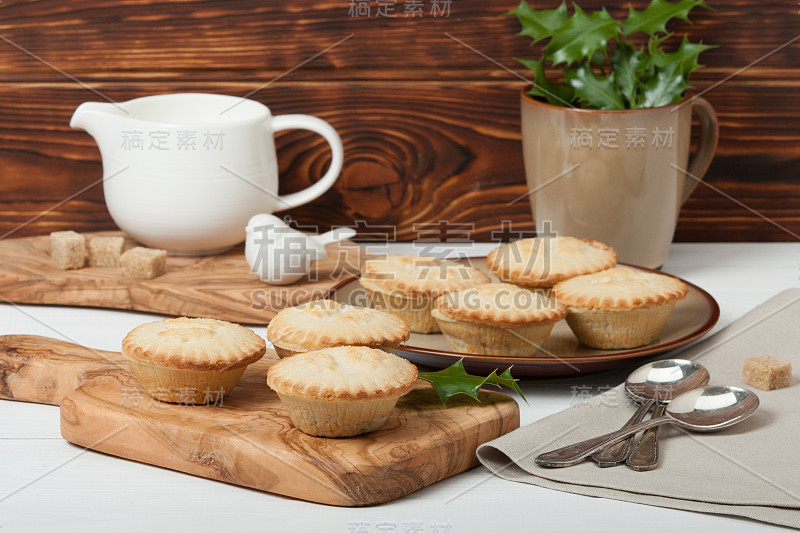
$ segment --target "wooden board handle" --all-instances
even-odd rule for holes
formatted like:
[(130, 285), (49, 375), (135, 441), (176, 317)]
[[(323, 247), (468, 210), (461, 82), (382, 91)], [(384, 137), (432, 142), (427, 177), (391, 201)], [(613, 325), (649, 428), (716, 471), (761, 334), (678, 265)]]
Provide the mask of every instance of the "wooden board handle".
[(80, 386), (87, 380), (98, 375), (128, 372), (128, 367), (120, 353), (93, 349), (51, 338), (31, 335), (0, 335), (0, 399), (4, 399), (58, 405), (67, 395)]

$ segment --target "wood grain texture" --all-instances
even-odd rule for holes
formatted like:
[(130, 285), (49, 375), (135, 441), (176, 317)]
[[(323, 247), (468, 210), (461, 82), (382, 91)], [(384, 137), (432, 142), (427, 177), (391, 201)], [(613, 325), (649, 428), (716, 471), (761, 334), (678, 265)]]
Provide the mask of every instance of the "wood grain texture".
[(93, 377), (111, 375), (128, 372), (126, 363), (119, 353), (81, 347), (68, 342), (31, 335), (0, 335), (0, 399), (57, 405), (69, 394)]
[[(326, 296), (334, 287), (352, 280), (360, 262), (361, 247), (351, 242), (335, 243), (328, 247), (329, 258), (313, 264), (310, 276), (292, 285), (277, 287), (261, 282), (256, 275), (251, 273), (244, 256), (242, 244), (224, 253), (205, 257), (167, 257), (167, 273), (151, 280), (125, 278), (119, 268), (86, 267), (82, 269), (65, 271), (51, 265), (49, 236), (0, 239), (0, 302), (93, 306), (154, 312), (170, 315), (214, 318), (242, 323), (265, 324), (281, 309)], [(121, 235), (121, 231), (85, 234), (88, 239), (95, 235)], [(126, 249), (136, 244), (126, 239)]]
[[(265, 385), (266, 369), (279, 359), (273, 351), (247, 369), (238, 386), (217, 405), (185, 406), (152, 401), (132, 375), (108, 364), (104, 356), (118, 362), (120, 355), (98, 351), (44, 337), (0, 337), (0, 397), (53, 402), (55, 395), (41, 394), (32, 383), (47, 371), (53, 376), (69, 376), (57, 388), (60, 395), (70, 381), (81, 385), (61, 402), (61, 430), (66, 440), (91, 449), (208, 478), (311, 501), (342, 506), (362, 506), (388, 502), (479, 464), (474, 452), (479, 445), (519, 427), (519, 408), (514, 400), (500, 393), (480, 392), (480, 404), (468, 399), (452, 399), (445, 408), (429, 384), (420, 381), (413, 391), (401, 398), (384, 427), (363, 436), (336, 439), (312, 437), (295, 429), (275, 393)], [(97, 370), (88, 376), (87, 365)]]
[[(430, 16), (431, 0), (424, 0), (424, 17), (403, 17), (403, 2), (397, 2), (396, 18), (377, 17), (374, 1), (370, 17), (351, 17), (348, 2), (258, 2), (251, 0), (212, 3), (195, 0), (172, 4), (135, 0), (121, 4), (103, 0), (67, 3), (5, 2), (0, 6), (0, 59), (4, 89), (0, 99), (0, 235), (37, 235), (56, 229), (96, 230), (115, 229), (102, 200), (100, 154), (88, 134), (68, 130), (69, 117), (80, 102), (105, 98), (121, 101), (148, 94), (188, 91), (248, 94), (280, 113), (312, 113), (331, 122), (343, 136), (346, 153), (343, 175), (333, 190), (311, 204), (289, 211), (300, 223), (327, 227), (358, 222), (362, 235), (370, 234), (368, 226), (396, 225), (398, 241), (419, 238), (421, 225), (445, 220), (470, 226), (473, 240), (492, 240), (503, 226), (528, 232), (534, 229), (528, 204), (512, 201), (526, 192), (520, 144), (518, 92), (526, 83), (490, 61), (487, 57), (525, 77), (513, 59), (538, 55), (528, 38), (517, 36), (518, 22), (498, 15), (517, 2), (487, 3), (476, 0), (453, 1), (449, 17)], [(670, 28), (718, 47), (702, 55), (706, 68), (693, 75), (693, 82), (720, 114), (721, 142), (706, 181), (715, 188), (700, 187), (682, 210), (676, 236), (678, 240), (794, 240), (800, 232), (800, 125), (800, 61), (796, 5), (781, 1), (727, 0), (712, 2), (713, 11), (695, 10), (692, 24), (680, 22)], [(324, 141), (308, 133), (288, 132), (277, 138), (283, 192), (299, 190), (318, 177), (330, 160)], [(84, 82), (85, 87), (35, 59), (39, 57)], [(588, 11), (604, 4), (601, 0), (580, 2)], [(608, 7), (617, 16), (627, 9), (622, 4)]]
[[(424, 0), (422, 17), (404, 16), (404, 1), (397, 0), (393, 17), (378, 16), (377, 1), (362, 2), (372, 5), (369, 16), (352, 16), (348, 0), (296, 0), (290, 3), (231, 0), (221, 3), (193, 0), (179, 2), (83, 0), (66, 3), (8, 1), (1, 5), (0, 31), (7, 39), (75, 75), (103, 70), (108, 77), (127, 72), (172, 73), (205, 71), (250, 72), (270, 69), (278, 73), (294, 66), (353, 33), (354, 37), (305, 65), (304, 70), (356, 69), (363, 70), (384, 70), (384, 76), (391, 79), (391, 70), (401, 67), (439, 69), (482, 69), (488, 66), (485, 59), (447, 38), (445, 31), (495, 59), (513, 66), (513, 58), (531, 56), (530, 39), (517, 36), (520, 24), (513, 18), (500, 15), (518, 4), (517, 0), (486, 3), (479, 0), (453, 0), (448, 15), (432, 16), (432, 0)], [(746, 65), (789, 40), (797, 28), (797, 5), (782, 0), (727, 0), (710, 2), (715, 11), (694, 10), (691, 24), (678, 20), (669, 29), (720, 47), (707, 54), (710, 64)], [(47, 68), (9, 45), (0, 52), (9, 73), (40, 73)], [(625, 17), (628, 3), (611, 3), (601, 0), (583, 0), (580, 4), (586, 11), (606, 7), (614, 16)], [(768, 57), (763, 65), (800, 66), (797, 54), (781, 54)], [(535, 2), (537, 7), (557, 6), (558, 0)], [(647, 0), (636, 0), (630, 3), (642, 9)]]

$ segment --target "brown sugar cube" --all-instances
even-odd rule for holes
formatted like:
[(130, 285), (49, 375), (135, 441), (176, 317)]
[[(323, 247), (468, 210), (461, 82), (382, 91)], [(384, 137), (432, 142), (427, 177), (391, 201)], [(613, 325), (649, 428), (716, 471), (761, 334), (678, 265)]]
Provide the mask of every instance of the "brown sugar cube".
[(86, 256), (86, 248), (85, 237), (73, 231), (59, 231), (50, 234), (51, 259), (53, 265), (64, 270), (73, 269), (78, 269), (84, 267)]
[(90, 267), (118, 267), (124, 244), (124, 238), (119, 236), (112, 236), (108, 237), (95, 237), (90, 239), (88, 246), (88, 262)]
[(120, 263), (124, 276), (136, 278), (149, 279), (162, 275), (166, 272), (166, 258), (167, 252), (163, 250), (135, 247), (122, 254), (120, 258)]
[(772, 390), (787, 387), (791, 384), (792, 370), (790, 362), (774, 356), (768, 355), (756, 356), (758, 357), (749, 358), (744, 361), (743, 373), (744, 383), (753, 386), (762, 390)]

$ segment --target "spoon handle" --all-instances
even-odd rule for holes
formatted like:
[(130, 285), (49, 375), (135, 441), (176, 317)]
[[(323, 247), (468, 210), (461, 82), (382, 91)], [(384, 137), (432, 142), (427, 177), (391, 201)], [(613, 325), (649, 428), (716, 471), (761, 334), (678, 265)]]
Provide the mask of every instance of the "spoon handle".
[[(633, 436), (615, 443), (592, 455), (592, 459), (601, 467), (610, 467), (626, 461), (630, 454), (633, 442)], [(641, 422), (647, 413), (655, 402), (652, 400), (648, 400), (641, 404), (634, 414), (630, 418), (621, 428), (627, 428), (634, 424)], [(652, 417), (656, 417), (655, 413)]]
[(324, 246), (343, 240), (349, 239), (356, 235), (356, 231), (354, 229), (347, 227), (341, 227), (329, 231), (323, 234), (313, 237), (316, 242)]
[(675, 423), (674, 419), (667, 415), (657, 418), (653, 418), (613, 432), (597, 437), (569, 445), (540, 455), (535, 458), (536, 465), (547, 467), (565, 467), (574, 465), (580, 462), (585, 458), (613, 443), (639, 432), (668, 422)]
[[(646, 471), (651, 470), (657, 467), (659, 462), (659, 454), (658, 435), (659, 427), (655, 427), (645, 431), (636, 443), (626, 461), (626, 465), (630, 468), (637, 471)], [(653, 414), (653, 418), (662, 417), (667, 405), (663, 403), (659, 403), (656, 407)]]

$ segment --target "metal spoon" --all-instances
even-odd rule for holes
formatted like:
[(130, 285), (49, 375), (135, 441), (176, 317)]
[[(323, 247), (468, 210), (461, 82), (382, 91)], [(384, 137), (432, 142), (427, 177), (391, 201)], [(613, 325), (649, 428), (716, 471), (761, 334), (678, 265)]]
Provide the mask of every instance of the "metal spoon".
[[(659, 461), (659, 456), (658, 435), (659, 427), (654, 427), (644, 431), (632, 448), (625, 462), (627, 467), (637, 471), (647, 471), (657, 468)], [(666, 409), (667, 403), (657, 403), (653, 413), (652, 418), (657, 418), (664, 415)]]
[[(707, 386), (710, 376), (707, 370), (696, 362), (681, 360), (673, 360), (682, 362), (681, 369), (685, 376), (685, 380), (680, 380), (671, 385), (665, 382), (663, 387), (659, 387), (655, 395), (648, 385), (642, 386), (639, 393), (655, 399), (656, 403), (652, 418), (657, 418), (663, 415), (666, 409), (666, 405), (675, 397), (690, 390)], [(659, 462), (658, 426), (645, 431), (633, 447), (626, 460), (626, 465), (630, 468), (637, 471), (647, 471), (656, 468)], [(651, 375), (645, 379), (657, 381), (661, 379), (669, 379), (665, 376)], [(632, 387), (632, 394), (637, 395), (637, 387)], [(655, 374), (659, 373), (658, 369), (654, 368)]]
[(715, 386), (691, 390), (673, 399), (666, 408), (666, 414), (611, 433), (569, 445), (565, 447), (539, 455), (535, 460), (538, 465), (548, 467), (563, 467), (575, 465), (593, 453), (611, 444), (636, 433), (666, 423), (672, 423), (689, 430), (704, 432), (716, 431), (728, 427), (744, 420), (755, 412), (759, 404), (758, 396), (747, 390), (730, 386)]
[[(641, 421), (654, 403), (659, 403), (653, 418), (663, 415), (661, 404), (666, 404), (673, 398), (690, 390), (705, 386), (709, 382), (710, 375), (706, 368), (696, 362), (679, 359), (668, 359), (649, 363), (640, 367), (628, 376), (624, 387), (629, 395), (643, 404), (622, 428), (628, 427)], [(632, 449), (634, 435), (593, 454), (592, 458), (601, 467), (614, 466), (630, 458), (631, 468), (642, 470), (655, 468), (658, 461), (657, 428), (653, 428), (642, 435), (633, 453)]]

